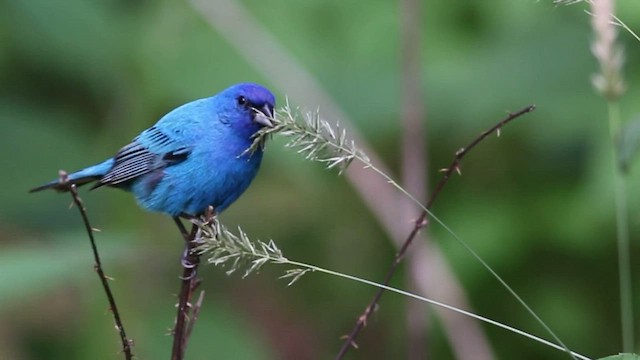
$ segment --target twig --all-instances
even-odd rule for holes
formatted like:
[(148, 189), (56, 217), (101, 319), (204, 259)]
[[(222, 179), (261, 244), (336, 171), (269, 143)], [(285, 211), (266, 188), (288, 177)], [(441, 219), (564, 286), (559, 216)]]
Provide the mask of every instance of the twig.
[[(188, 325), (186, 333), (186, 338), (188, 342), (188, 338), (189, 339), (196, 321), (197, 321), (204, 299), (205, 291), (201, 289), (198, 299), (194, 305), (193, 308), (191, 318)], [(199, 285), (199, 282), (198, 284), (195, 285)], [(185, 345), (186, 347), (186, 342)]]
[(187, 334), (186, 330), (188, 322), (188, 316), (191, 297), (196, 284), (197, 273), (197, 269), (199, 261), (199, 255), (193, 251), (196, 246), (195, 238), (199, 227), (194, 223), (189, 234), (179, 218), (174, 218), (175, 221), (185, 241), (185, 249), (181, 261), (183, 269), (181, 280), (181, 290), (179, 296), (178, 307), (173, 335), (172, 360), (183, 360), (186, 348)]
[(122, 343), (122, 350), (127, 360), (131, 360), (133, 356), (131, 347), (133, 342), (131, 339), (127, 338), (125, 330), (117, 308), (116, 303), (108, 282), (109, 278), (105, 274), (103, 270), (101, 261), (93, 233), (95, 230), (90, 224), (86, 209), (81, 199), (78, 194), (76, 185), (69, 183), (67, 173), (61, 170), (59, 174), (60, 183), (67, 187), (72, 197), (73, 201), (79, 210), (88, 235), (90, 240), (94, 258), (94, 269), (98, 274), (109, 303), (109, 308), (113, 315), (114, 321)]
[[(204, 297), (204, 291), (201, 292), (195, 306), (192, 306), (191, 301), (193, 294), (199, 285), (201, 280), (197, 278), (197, 271), (200, 260), (200, 253), (196, 250), (200, 243), (198, 219), (189, 219), (194, 223), (189, 234), (180, 219), (176, 217), (174, 220), (185, 241), (185, 249), (181, 261), (183, 271), (181, 279), (182, 281), (175, 327), (173, 333), (173, 338), (172, 360), (183, 360), (188, 341), (200, 311)], [(212, 222), (216, 214), (211, 206), (202, 217), (205, 224)]]
[[(449, 167), (444, 170), (443, 175), (435, 188), (426, 204), (426, 208), (430, 209), (439, 194), (447, 183), (454, 171), (460, 172), (460, 164), (465, 155), (485, 138), (489, 135), (500, 130), (504, 126), (513, 120), (536, 109), (534, 105), (530, 105), (514, 113), (511, 113), (505, 118), (489, 129), (482, 133), (467, 146), (458, 150), (455, 155), (453, 160)], [(385, 290), (380, 288), (376, 293), (363, 313), (358, 319), (350, 334), (348, 335), (335, 359), (343, 359), (348, 350), (355, 344), (355, 339), (366, 323), (374, 311), (381, 297)], [(423, 211), (415, 222), (412, 230), (400, 249), (396, 254), (393, 262), (386, 275), (382, 284), (388, 285), (406, 252), (416, 236), (427, 223), (427, 211)]]

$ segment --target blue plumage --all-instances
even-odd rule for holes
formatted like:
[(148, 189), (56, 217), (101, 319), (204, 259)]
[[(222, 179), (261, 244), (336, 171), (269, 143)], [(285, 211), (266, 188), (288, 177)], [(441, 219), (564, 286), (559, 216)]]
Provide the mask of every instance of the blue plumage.
[[(166, 115), (150, 128), (144, 131), (129, 144), (125, 146), (112, 158), (69, 175), (69, 181), (78, 185), (96, 181), (93, 188), (104, 186), (118, 187), (132, 192), (141, 207), (148, 210), (166, 213), (174, 217), (182, 215), (195, 216), (203, 213), (210, 204), (219, 213), (230, 205), (246, 190), (258, 171), (262, 158), (262, 149), (249, 153), (242, 154), (252, 143), (252, 136), (262, 127), (272, 125), (269, 119), (273, 117), (275, 99), (269, 90), (257, 84), (243, 83), (233, 86), (212, 97), (194, 101), (178, 107)], [(34, 192), (50, 188), (63, 191), (67, 189), (56, 180), (30, 191)]]

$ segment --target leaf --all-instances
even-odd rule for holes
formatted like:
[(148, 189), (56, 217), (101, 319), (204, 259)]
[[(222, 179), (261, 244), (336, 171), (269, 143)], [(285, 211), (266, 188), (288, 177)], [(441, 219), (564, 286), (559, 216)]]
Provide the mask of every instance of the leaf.
[(627, 122), (623, 127), (617, 137), (617, 144), (618, 148), (617, 157), (618, 163), (622, 171), (627, 173), (634, 158), (637, 154), (640, 147), (640, 116), (637, 116), (634, 120)]

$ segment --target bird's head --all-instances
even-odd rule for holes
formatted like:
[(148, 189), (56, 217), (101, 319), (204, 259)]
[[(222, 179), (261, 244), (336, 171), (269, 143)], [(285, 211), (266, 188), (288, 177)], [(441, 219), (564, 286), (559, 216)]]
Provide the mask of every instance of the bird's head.
[(274, 95), (267, 89), (260, 85), (252, 83), (242, 83), (231, 86), (218, 95), (224, 98), (225, 107), (222, 121), (241, 133), (250, 137), (262, 127), (273, 127), (272, 119), (274, 115), (275, 99)]

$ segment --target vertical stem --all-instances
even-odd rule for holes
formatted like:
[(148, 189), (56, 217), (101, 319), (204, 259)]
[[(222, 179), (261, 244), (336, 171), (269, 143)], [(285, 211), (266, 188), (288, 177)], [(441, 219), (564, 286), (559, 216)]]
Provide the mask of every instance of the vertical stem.
[[(378, 174), (424, 210), (414, 223), (413, 229), (396, 254), (382, 284), (387, 286), (405, 255), (407, 250), (423, 227), (427, 225), (427, 215), (429, 214), (442, 225), (447, 227), (432, 214), (429, 210), (455, 171), (459, 170), (460, 164), (466, 155), (489, 135), (499, 131), (502, 127), (519, 117), (534, 110), (535, 105), (530, 105), (514, 113), (509, 113), (508, 116), (489, 129), (483, 132), (465, 147), (460, 149), (456, 152), (453, 160), (450, 165), (444, 172), (430, 195), (426, 205), (422, 204), (384, 172), (374, 166), (367, 160), (359, 158), (370, 169)], [(507, 283), (471, 248), (449, 229), (448, 230), (472, 256), (482, 264), (527, 310), (572, 357), (572, 353), (568, 348), (558, 337)], [(350, 348), (355, 345), (355, 339), (364, 326), (376, 307), (385, 289), (381, 287), (360, 316), (350, 333), (345, 339), (341, 348), (335, 358), (337, 360), (343, 359)]]
[(629, 240), (628, 217), (626, 198), (626, 184), (624, 176), (618, 164), (616, 145), (616, 139), (620, 132), (620, 111), (618, 102), (608, 100), (609, 129), (612, 148), (613, 177), (613, 181), (616, 216), (616, 225), (618, 256), (620, 291), (621, 317), (621, 322), (623, 341), (623, 351), (629, 353), (634, 352), (634, 332), (631, 271), (630, 264), (630, 249)]
[[(402, 176), (404, 187), (420, 201), (424, 202), (428, 185), (427, 178), (427, 157), (425, 151), (425, 127), (426, 111), (424, 103), (424, 93), (422, 89), (422, 7), (421, 0), (399, 0), (400, 27), (401, 103), (401, 120), (403, 129), (402, 138)], [(407, 359), (427, 359), (428, 309), (409, 299), (406, 301)], [(407, 199), (401, 205), (401, 216), (405, 219), (415, 218), (421, 210)], [(424, 274), (416, 273), (417, 266), (409, 266), (408, 283), (411, 289), (419, 288), (420, 279)], [(414, 255), (406, 259), (410, 264), (419, 260)]]
[(179, 217), (174, 219), (185, 241), (185, 249), (181, 261), (183, 268), (181, 287), (174, 331), (174, 336), (172, 352), (172, 360), (183, 360), (185, 355), (188, 332), (189, 320), (188, 319), (191, 297), (198, 283), (197, 276), (197, 268), (199, 261), (199, 255), (193, 252), (194, 249), (197, 245), (195, 239), (198, 230), (198, 226), (194, 224), (190, 233), (187, 232)]
[(66, 186), (70, 193), (75, 204), (78, 208), (80, 213), (88, 235), (94, 257), (94, 268), (99, 277), (108, 300), (109, 308), (113, 315), (116, 329), (119, 334), (125, 359), (129, 360), (133, 359), (132, 346), (132, 340), (127, 337), (115, 300), (114, 296), (109, 285), (109, 277), (105, 275), (94, 236), (93, 234), (95, 230), (90, 223), (86, 208), (82, 200), (78, 194), (76, 185), (69, 183), (66, 171), (60, 171), (60, 183)]

